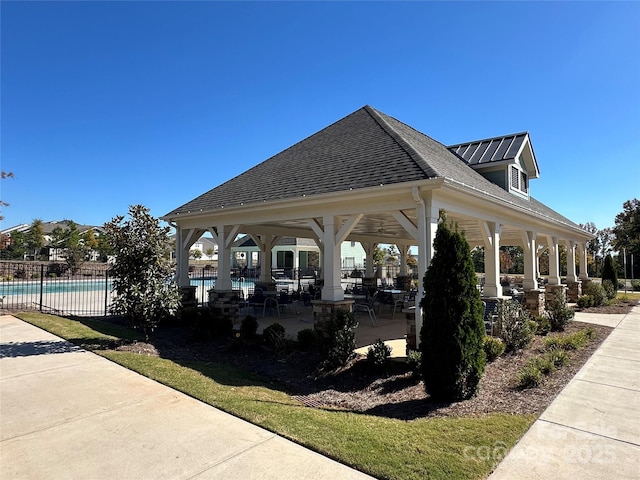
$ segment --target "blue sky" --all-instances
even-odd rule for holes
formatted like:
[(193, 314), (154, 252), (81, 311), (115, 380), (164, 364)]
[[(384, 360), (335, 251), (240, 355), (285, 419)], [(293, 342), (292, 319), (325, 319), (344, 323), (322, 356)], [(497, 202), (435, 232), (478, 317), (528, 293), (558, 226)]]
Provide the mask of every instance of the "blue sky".
[(3, 228), (40, 219), (47, 221), (68, 218), (80, 223), (100, 225), (138, 203), (148, 206), (154, 216), (162, 215), (367, 104), (410, 125), (446, 145), (528, 130), (542, 175), (530, 185), (532, 195), (577, 223), (594, 222), (598, 228), (612, 227), (624, 201), (640, 196), (640, 2), (232, 2), (1, 2), (1, 169), (13, 172), (16, 178), (2, 180)]

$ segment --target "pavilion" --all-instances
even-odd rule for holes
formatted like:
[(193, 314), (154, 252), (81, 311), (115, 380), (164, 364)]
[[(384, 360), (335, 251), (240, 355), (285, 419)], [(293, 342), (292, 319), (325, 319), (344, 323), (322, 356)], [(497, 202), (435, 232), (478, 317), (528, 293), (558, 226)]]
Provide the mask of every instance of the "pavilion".
[[(445, 210), (448, 220), (456, 222), (471, 246), (485, 246), (485, 279), (483, 296), (501, 297), (499, 246), (521, 246), (525, 252), (524, 291), (533, 308), (543, 308), (544, 300), (538, 284), (537, 261), (541, 248), (549, 251), (549, 276), (547, 290), (560, 286), (559, 245), (567, 247), (567, 285), (572, 292), (587, 280), (586, 243), (593, 237), (590, 233), (529, 195), (529, 181), (539, 177), (539, 170), (529, 136), (526, 132), (487, 139), (447, 147), (404, 123), (369, 106), (365, 106), (237, 176), (166, 214), (163, 219), (175, 226), (177, 233), (178, 284), (188, 286), (189, 247), (207, 230), (212, 234), (219, 248), (216, 291), (232, 291), (230, 248), (239, 235), (250, 235), (262, 252), (269, 252), (282, 236), (314, 239), (320, 249), (324, 284), (317, 308), (320, 317), (351, 304), (345, 300), (340, 277), (340, 247), (343, 240), (361, 242), (367, 255), (367, 276), (372, 276), (372, 254), (377, 244), (396, 244), (402, 256), (413, 245), (418, 245), (419, 279), (423, 276), (433, 255), (432, 245), (436, 232), (440, 210)], [(271, 269), (271, 255), (261, 254), (261, 271), (265, 281)], [(419, 304), (415, 310), (416, 330), (420, 332), (421, 314)], [(576, 272), (575, 251), (579, 254), (579, 278)], [(416, 299), (423, 298), (421, 279)]]

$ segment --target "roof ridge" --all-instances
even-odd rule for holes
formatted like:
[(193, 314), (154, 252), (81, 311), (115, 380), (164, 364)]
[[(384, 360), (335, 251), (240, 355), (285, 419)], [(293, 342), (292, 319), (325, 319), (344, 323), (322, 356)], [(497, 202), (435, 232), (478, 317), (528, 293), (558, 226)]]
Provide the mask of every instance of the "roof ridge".
[(478, 143), (487, 141), (491, 141), (495, 140), (502, 139), (509, 137), (515, 137), (519, 135), (529, 135), (529, 131), (523, 131), (515, 133), (506, 134), (488, 138), (479, 139), (471, 141), (463, 142), (450, 145), (445, 145), (445, 147), (449, 149), (457, 147), (464, 145), (469, 145), (474, 143)]
[[(368, 105), (365, 105), (364, 109), (397, 144), (403, 149), (427, 176), (433, 176), (433, 173), (438, 173), (416, 149), (413, 145), (402, 136), (383, 116), (389, 116), (385, 114)], [(388, 117), (411, 128), (410, 126), (390, 116)], [(425, 166), (429, 167), (431, 171), (426, 170)], [(414, 130), (422, 135), (426, 135), (414, 129)]]

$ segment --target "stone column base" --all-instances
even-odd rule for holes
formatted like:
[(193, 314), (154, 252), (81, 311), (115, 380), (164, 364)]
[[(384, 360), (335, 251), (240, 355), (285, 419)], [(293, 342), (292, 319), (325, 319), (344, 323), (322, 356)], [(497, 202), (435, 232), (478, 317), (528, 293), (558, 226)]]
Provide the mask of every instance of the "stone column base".
[(196, 286), (181, 286), (179, 288), (181, 295), (181, 304), (182, 308), (191, 307), (195, 307), (199, 304), (196, 298)]
[(234, 323), (238, 323), (238, 320), (240, 305), (239, 301), (242, 295), (241, 290), (217, 290), (214, 288), (208, 291), (208, 306), (212, 313), (217, 316), (230, 316)]
[(547, 285), (545, 289), (545, 301), (549, 301), (552, 296), (555, 295), (556, 292), (560, 291), (566, 300), (567, 296), (566, 291), (567, 287), (568, 286), (560, 284), (562, 285)]
[(576, 303), (578, 301), (578, 297), (582, 295), (582, 285), (581, 281), (574, 282), (568, 283), (567, 288), (568, 286), (567, 295), (567, 301), (572, 303)]
[(417, 350), (417, 340), (418, 334), (416, 330), (416, 326), (415, 311), (412, 310), (411, 312), (405, 312), (406, 326), (406, 353), (412, 350)]
[(320, 332), (324, 332), (326, 322), (334, 316), (337, 310), (343, 310), (352, 313), (354, 301), (350, 299), (346, 299), (344, 300), (338, 300), (334, 301), (326, 300), (312, 300), (313, 309), (314, 329)]
[(525, 290), (524, 294), (523, 309), (533, 316), (539, 316), (543, 314), (545, 309), (545, 291), (536, 289), (531, 290)]

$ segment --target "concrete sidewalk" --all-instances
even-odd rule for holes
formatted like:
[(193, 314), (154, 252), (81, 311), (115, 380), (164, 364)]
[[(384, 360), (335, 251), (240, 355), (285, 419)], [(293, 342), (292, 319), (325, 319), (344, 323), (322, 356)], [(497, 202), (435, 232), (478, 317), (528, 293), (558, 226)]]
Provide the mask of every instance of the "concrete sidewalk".
[(628, 315), (601, 315), (577, 313), (574, 320), (611, 326), (615, 329), (499, 465), (489, 480), (518, 479), (640, 479), (640, 307), (636, 306)]
[(365, 479), (370, 477), (300, 446), (281, 437), (223, 412), (81, 349), (57, 337), (11, 316), (0, 316), (0, 476), (4, 479), (209, 479)]

